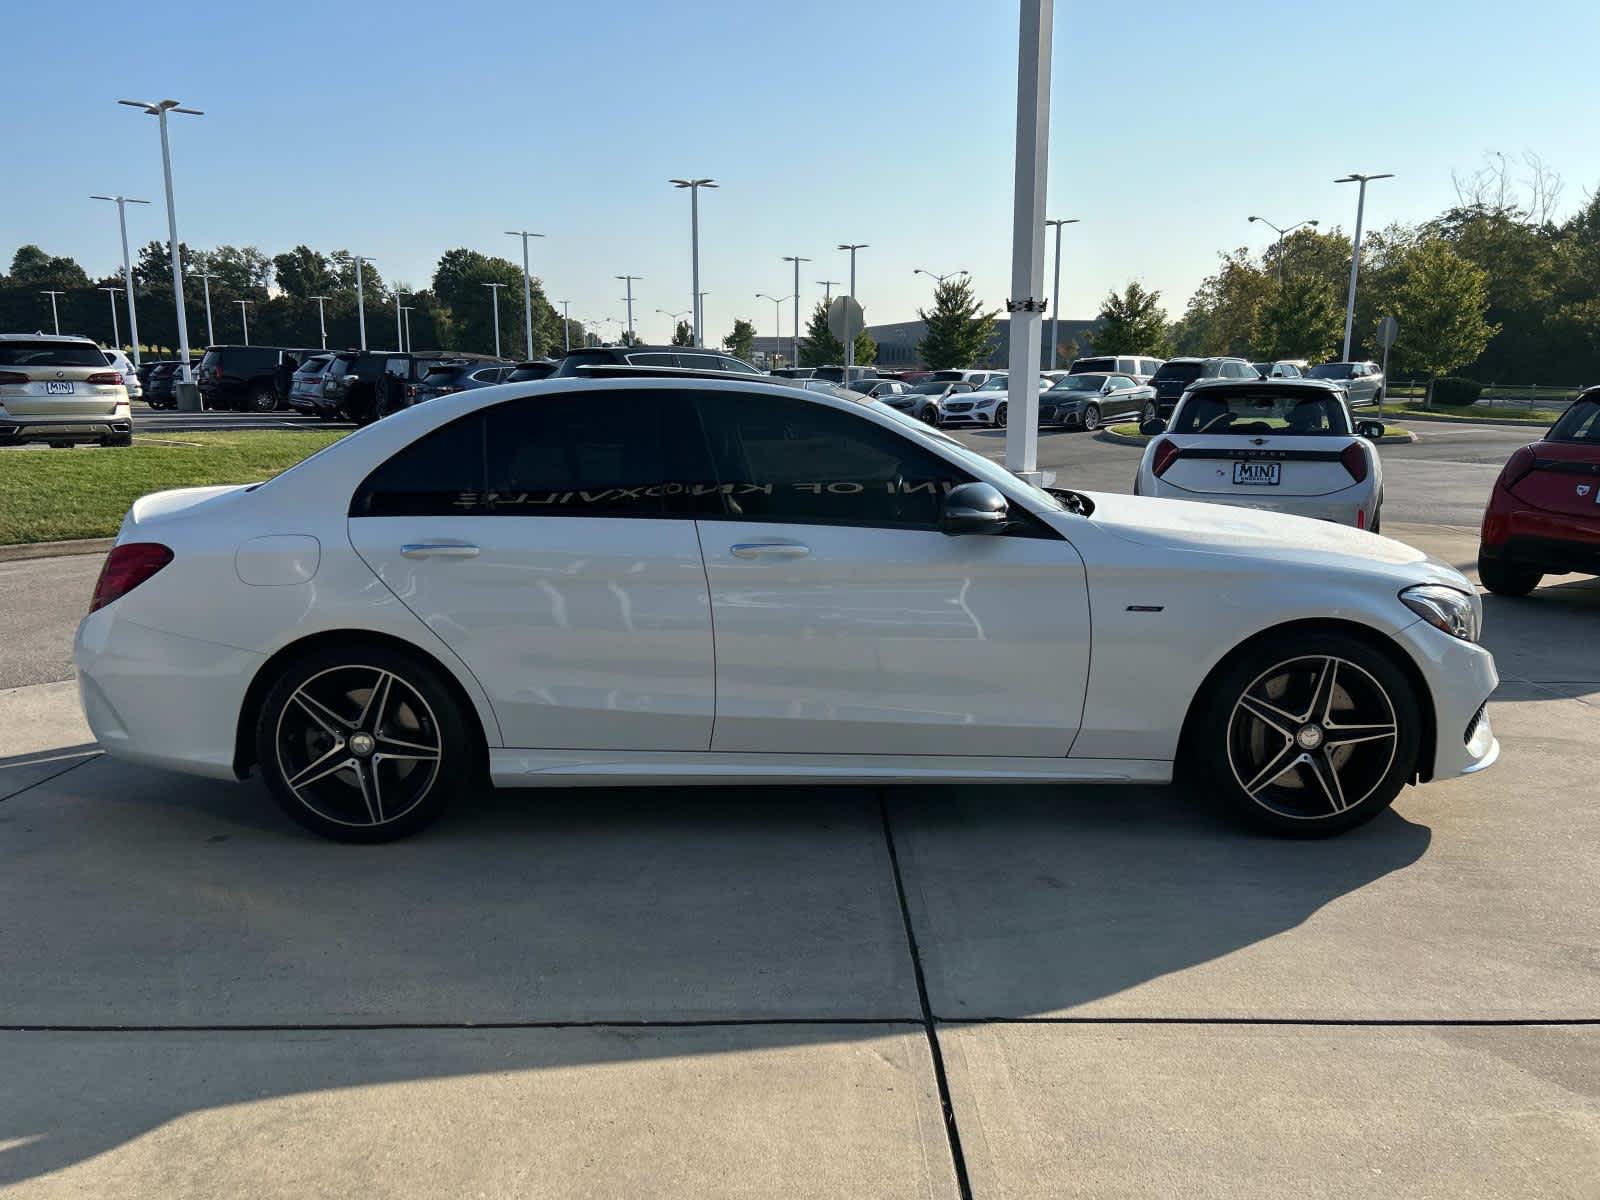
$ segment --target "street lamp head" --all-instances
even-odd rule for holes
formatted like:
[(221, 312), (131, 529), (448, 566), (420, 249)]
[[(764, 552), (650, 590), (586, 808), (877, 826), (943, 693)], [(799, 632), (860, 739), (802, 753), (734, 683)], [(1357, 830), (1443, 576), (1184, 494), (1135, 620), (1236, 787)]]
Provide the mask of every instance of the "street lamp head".
[(1256, 215), (1252, 215), (1247, 218), (1248, 222), (1252, 223), (1256, 222), (1262, 219)]
[(1069, 224), (1080, 223), (1082, 219), (1076, 218), (1069, 218), (1067, 219), (1047, 219), (1045, 223), (1047, 227), (1060, 227)]
[(836, 248), (841, 251), (851, 251), (868, 248), (869, 244), (862, 243), (860, 244), (839, 244)]
[(117, 102), (122, 105), (138, 108), (150, 115), (160, 115), (167, 111), (174, 111), (190, 115), (204, 115), (203, 111), (182, 106), (180, 102), (174, 99), (166, 99), (155, 102), (121, 99)]
[(1311, 219), (1306, 222), (1306, 224), (1312, 227), (1317, 227), (1320, 225), (1320, 221), (1317, 219)]
[(1363, 183), (1381, 179), (1394, 177), (1394, 173), (1369, 174), (1352, 173), (1333, 181), (1337, 183), (1356, 182)]

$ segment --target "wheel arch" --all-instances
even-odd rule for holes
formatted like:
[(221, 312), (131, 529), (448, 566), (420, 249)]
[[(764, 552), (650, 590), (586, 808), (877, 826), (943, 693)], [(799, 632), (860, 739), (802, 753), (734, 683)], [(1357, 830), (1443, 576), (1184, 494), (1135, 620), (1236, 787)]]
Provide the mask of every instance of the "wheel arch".
[(235, 775), (243, 780), (257, 764), (254, 730), (265, 698), (284, 667), (295, 659), (330, 647), (375, 646), (418, 658), (436, 671), (459, 705), (463, 720), (474, 741), (474, 754), (480, 770), (487, 771), (488, 738), (478, 707), (453, 670), (439, 658), (425, 649), (396, 636), (368, 630), (322, 630), (285, 645), (265, 660), (257, 670), (245, 693), (236, 726), (233, 765)]
[(1415, 691), (1422, 722), (1417, 757), (1411, 777), (1413, 782), (1428, 782), (1432, 777), (1437, 748), (1436, 710), (1432, 693), (1420, 669), (1402, 644), (1381, 631), (1357, 622), (1333, 618), (1313, 618), (1282, 623), (1257, 632), (1234, 645), (1217, 659), (1194, 694), (1186, 712), (1179, 741), (1179, 757), (1184, 758), (1193, 752), (1192, 739), (1195, 728), (1218, 678), (1242, 654), (1269, 640), (1295, 634), (1318, 633), (1337, 633), (1358, 639), (1388, 659), (1407, 679)]

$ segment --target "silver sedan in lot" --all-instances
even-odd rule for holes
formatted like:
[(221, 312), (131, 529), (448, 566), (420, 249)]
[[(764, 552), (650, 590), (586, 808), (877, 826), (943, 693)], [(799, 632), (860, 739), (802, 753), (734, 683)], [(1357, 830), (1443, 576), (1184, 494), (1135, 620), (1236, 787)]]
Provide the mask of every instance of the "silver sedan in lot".
[(1143, 407), (1155, 399), (1155, 388), (1138, 383), (1125, 375), (1086, 373), (1067, 376), (1043, 394), (1040, 401), (1040, 424), (1095, 431), (1108, 419), (1137, 416)]

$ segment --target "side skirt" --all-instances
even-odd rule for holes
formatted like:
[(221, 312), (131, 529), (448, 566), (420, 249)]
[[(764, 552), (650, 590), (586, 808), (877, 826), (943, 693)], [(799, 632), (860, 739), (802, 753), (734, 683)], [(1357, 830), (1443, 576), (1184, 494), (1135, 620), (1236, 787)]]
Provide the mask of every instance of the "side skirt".
[(861, 755), (817, 755), (710, 752), (546, 750), (490, 748), (488, 769), (494, 786), (506, 788), (598, 786), (789, 784), (804, 782), (858, 784), (989, 782), (993, 783), (1098, 783), (1163, 784), (1171, 782), (1173, 763), (1162, 760), (1139, 760)]

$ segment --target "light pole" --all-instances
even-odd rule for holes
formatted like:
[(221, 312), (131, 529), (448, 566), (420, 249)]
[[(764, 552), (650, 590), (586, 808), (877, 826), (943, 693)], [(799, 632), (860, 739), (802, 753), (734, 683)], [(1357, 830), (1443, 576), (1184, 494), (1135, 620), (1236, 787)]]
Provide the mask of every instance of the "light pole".
[[(159, 126), (169, 227), (169, 246), (179, 339), (180, 362), (179, 371), (181, 382), (186, 388), (192, 387), (194, 382), (190, 353), (182, 279), (181, 255), (175, 215), (175, 204), (167, 123), (168, 112), (173, 111), (189, 115), (204, 115), (202, 111), (180, 106), (180, 102), (170, 99), (153, 102), (122, 99), (117, 103), (143, 110), (146, 114), (156, 116)], [(178, 407), (192, 411), (199, 408), (198, 395), (180, 392)]]
[(709, 178), (669, 179), (677, 189), (687, 189), (691, 191), (691, 241), (692, 275), (693, 343), (697, 348), (703, 345), (703, 313), (700, 305), (699, 272), (698, 191), (703, 187), (716, 189), (719, 185)]
[(1303, 227), (1318, 227), (1319, 221), (1315, 219), (1309, 219), (1298, 222), (1288, 227), (1280, 228), (1270, 221), (1263, 217), (1253, 215), (1248, 217), (1248, 221), (1252, 223), (1258, 222), (1262, 223), (1277, 233), (1278, 257), (1278, 278), (1280, 289), (1283, 285), (1285, 272), (1284, 239), (1287, 234)]
[(124, 264), (124, 281), (130, 326), (130, 333), (133, 349), (133, 360), (136, 367), (141, 366), (140, 338), (139, 339), (125, 216), (125, 205), (129, 203), (149, 205), (150, 201), (124, 197), (120, 195), (112, 196), (95, 195), (90, 198), (113, 202), (117, 204)]
[(1080, 222), (1078, 218), (1068, 219), (1048, 219), (1044, 222), (1047, 228), (1053, 227), (1055, 231), (1054, 248), (1054, 281), (1051, 296), (1052, 328), (1049, 361), (1049, 369), (1056, 370), (1059, 342), (1060, 285), (1061, 263), (1061, 238), (1062, 226)]
[(1352, 335), (1360, 257), (1365, 191), (1368, 182), (1381, 179), (1394, 177), (1392, 173), (1366, 175), (1352, 173), (1333, 182), (1340, 183), (1357, 182), (1359, 186), (1357, 219), (1352, 247), (1352, 263), (1347, 300), (1347, 310), (1343, 343), (1342, 362), (1350, 361)]
[(358, 325), (360, 349), (365, 352), (368, 348), (364, 311), (364, 293), (363, 264), (373, 260), (368, 256), (347, 253), (343, 256), (336, 256), (335, 261), (354, 265), (356, 287), (358, 298)]
[(1048, 301), (1044, 296), (1044, 255), (1050, 111), (1053, 0), (1020, 0), (1013, 196), (1013, 232), (1011, 274), (1006, 308), (1009, 315), (1008, 383), (1005, 467), (1036, 486), (1045, 480), (1037, 465), (1039, 378), (1043, 316)]
[(404, 330), (402, 351), (408, 353), (412, 351), (412, 345), (410, 326), (410, 313), (414, 310), (414, 306), (403, 306), (400, 310), (404, 318)]
[(793, 362), (798, 365), (799, 349), (799, 276), (801, 263), (813, 261), (809, 258), (797, 256), (783, 256), (783, 261), (792, 262), (794, 269), (793, 298), (793, 335), (791, 347)]
[(755, 297), (771, 300), (775, 306), (775, 355), (781, 347), (782, 338), (781, 329), (781, 304), (787, 299), (763, 293), (757, 293)]
[(219, 277), (209, 272), (200, 272), (193, 276), (199, 278), (203, 281), (207, 327), (207, 334), (208, 346), (215, 344), (215, 339), (212, 320), (212, 311), (209, 293), (209, 279)]
[(529, 237), (543, 237), (543, 234), (521, 230), (517, 231), (505, 231), (508, 236), (516, 236), (521, 238), (524, 264), (524, 293), (526, 350), (527, 360), (531, 361), (534, 357), (533, 328), (531, 298), (531, 278), (528, 242)]
[(951, 278), (959, 275), (964, 276), (971, 274), (966, 269), (962, 269), (952, 272), (941, 274), (929, 271), (922, 268), (915, 268), (913, 274), (923, 274), (935, 279), (937, 284), (942, 285), (947, 278)]
[(629, 343), (633, 345), (637, 341), (634, 329), (632, 282), (643, 278), (629, 274), (613, 276), (617, 279), (625, 281), (627, 289), (627, 294), (625, 298), (627, 306), (627, 324)]
[(692, 311), (673, 312), (660, 308), (654, 310), (659, 314), (668, 316), (673, 326), (673, 333), (672, 335), (675, 339), (677, 331), (677, 324), (686, 316), (693, 316)]
[(493, 318), (495, 358), (501, 357), (501, 349), (500, 326), (498, 312), (498, 291), (506, 286), (505, 284), (489, 282), (481, 285), (491, 290), (493, 309)]
[[(836, 249), (848, 252), (850, 257), (849, 280), (849, 296), (854, 300), (856, 293), (856, 255), (858, 250), (869, 247), (867, 243), (859, 244), (839, 244)], [(848, 386), (851, 379), (851, 373), (854, 363), (854, 355), (855, 335), (845, 338), (845, 364), (844, 385)], [(847, 322), (847, 334), (849, 331)]]
[(241, 318), (243, 333), (243, 343), (246, 347), (250, 345), (248, 328), (247, 311), (247, 307), (253, 302), (245, 299), (241, 299), (234, 302), (241, 308)]
[(563, 308), (564, 346), (564, 352), (570, 352), (571, 348), (570, 327), (570, 300), (559, 300), (558, 303), (562, 304)]
[(396, 307), (397, 352), (402, 353), (406, 352), (405, 339), (402, 326), (404, 306), (403, 299), (406, 294), (396, 285), (394, 289), (394, 296)]
[(96, 289), (108, 293), (113, 324), (113, 347), (120, 349), (120, 333), (118, 323), (116, 299), (118, 293), (121, 289), (115, 286), (103, 287)]
[(825, 287), (825, 305), (831, 304), (831, 291), (832, 287), (838, 285), (840, 281), (826, 280), (814, 281), (820, 286)]
[(317, 302), (319, 310), (319, 327), (322, 350), (327, 350), (327, 337), (325, 321), (325, 303), (330, 297), (322, 295), (309, 297)]
[(60, 328), (57, 304), (57, 297), (65, 295), (66, 291), (54, 290), (41, 290), (40, 294), (49, 295), (52, 313), (55, 334), (60, 336)]

